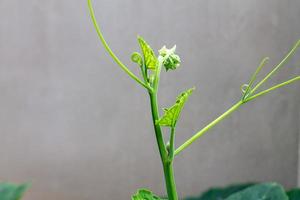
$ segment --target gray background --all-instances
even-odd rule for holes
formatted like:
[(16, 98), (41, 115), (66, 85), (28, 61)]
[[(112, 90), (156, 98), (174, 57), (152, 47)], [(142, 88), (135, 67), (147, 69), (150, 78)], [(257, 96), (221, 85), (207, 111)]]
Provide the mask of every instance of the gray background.
[[(99, 42), (88, 15), (86, 0), (53, 0), (49, 1), (31, 0), (0, 0), (0, 7), (0, 143), (0, 179), (18, 182), (31, 181), (32, 187), (25, 200), (56, 200), (130, 199), (130, 195), (139, 187), (149, 188), (159, 195), (165, 193), (161, 168), (152, 128), (147, 93), (126, 76), (111, 60)], [(229, 0), (225, 1), (213, 0), (151, 0), (95, 0), (95, 8), (97, 17), (112, 48), (131, 69), (137, 73), (137, 67), (130, 62), (130, 53), (139, 49), (135, 36), (140, 33), (156, 50), (165, 44), (170, 46), (176, 43), (183, 64), (179, 70), (162, 74), (159, 101), (163, 108), (171, 105), (179, 92), (193, 86), (197, 88), (185, 108), (178, 126), (177, 141), (178, 145), (231, 106), (241, 96), (240, 85), (248, 81), (250, 75), (264, 56), (270, 56), (271, 60), (263, 74), (280, 60), (300, 35), (300, 0), (264, 0)], [(177, 157), (175, 167), (179, 196), (195, 195), (211, 186), (220, 186), (232, 183), (252, 181), (277, 181), (288, 187), (294, 187), (297, 183), (300, 84), (294, 84), (244, 106)], [(300, 73), (299, 53), (286, 68), (280, 71), (265, 87), (279, 82)]]

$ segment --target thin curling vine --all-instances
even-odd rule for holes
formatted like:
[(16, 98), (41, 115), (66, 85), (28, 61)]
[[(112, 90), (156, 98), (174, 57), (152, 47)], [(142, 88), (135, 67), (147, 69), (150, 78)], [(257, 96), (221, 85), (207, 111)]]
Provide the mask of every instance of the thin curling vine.
[[(155, 135), (161, 160), (164, 173), (167, 196), (169, 200), (178, 200), (177, 192), (173, 169), (174, 158), (185, 149), (198, 139), (205, 133), (216, 125), (240, 107), (248, 102), (253, 100), (274, 90), (300, 80), (300, 76), (291, 79), (259, 92), (256, 91), (288, 61), (296, 51), (300, 44), (300, 39), (282, 61), (276, 66), (259, 82), (255, 85), (256, 79), (262, 68), (266, 65), (268, 58), (264, 58), (251, 78), (250, 77), (249, 83), (242, 86), (242, 95), (240, 100), (229, 109), (194, 135), (176, 149), (175, 146), (176, 126), (182, 109), (187, 100), (194, 90), (194, 88), (188, 90), (179, 95), (176, 100), (175, 104), (168, 108), (164, 109), (164, 113), (161, 117), (159, 114), (159, 109), (157, 99), (157, 93), (159, 86), (161, 68), (164, 67), (166, 71), (170, 70), (174, 70), (178, 68), (180, 64), (180, 58), (176, 53), (176, 46), (168, 50), (164, 45), (159, 51), (159, 55), (157, 57), (154, 51), (146, 41), (142, 37), (138, 37), (138, 42), (141, 51), (140, 53), (136, 52), (132, 53), (131, 60), (138, 65), (141, 71), (141, 79), (133, 73), (121, 62), (108, 45), (104, 38), (99, 25), (96, 20), (93, 8), (90, 0), (88, 0), (88, 5), (91, 17), (92, 20), (100, 40), (109, 54), (118, 65), (135, 81), (146, 89), (149, 95), (152, 118)], [(140, 189), (132, 196), (132, 200), (158, 200), (162, 199), (145, 189)], [(163, 135), (162, 126), (165, 126), (169, 128), (169, 141), (165, 143)]]

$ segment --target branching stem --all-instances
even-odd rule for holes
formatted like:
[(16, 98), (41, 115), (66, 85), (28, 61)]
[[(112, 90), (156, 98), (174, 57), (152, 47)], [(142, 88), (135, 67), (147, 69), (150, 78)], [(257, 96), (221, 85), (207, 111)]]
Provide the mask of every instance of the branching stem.
[(202, 129), (185, 142), (179, 147), (175, 150), (175, 156), (179, 154), (182, 151), (189, 146), (199, 138), (205, 133), (212, 128), (217, 124), (222, 121), (222, 120), (228, 116), (233, 112), (239, 108), (243, 103), (242, 101), (239, 101), (224, 113), (217, 118)]
[(168, 196), (168, 200), (178, 200), (178, 198), (173, 169), (173, 165), (174, 157), (184, 150), (204, 134), (219, 123), (244, 104), (268, 93), (274, 90), (297, 81), (300, 80), (300, 76), (296, 77), (255, 94), (256, 90), (284, 65), (295, 52), (300, 45), (300, 39), (281, 62), (252, 89), (255, 81), (258, 74), (266, 63), (269, 58), (264, 58), (252, 76), (248, 84), (246, 90), (243, 86), (243, 94), (242, 99), (235, 104), (229, 109), (198, 132), (175, 150), (175, 126), (171, 126), (170, 137), (170, 147), (167, 149), (165, 144), (161, 125), (156, 122), (159, 120), (159, 113), (157, 99), (157, 94), (159, 83), (161, 70), (164, 58), (161, 56), (158, 57), (158, 66), (148, 78), (147, 68), (143, 65), (140, 65), (144, 82), (140, 79), (126, 67), (114, 53), (109, 46), (106, 41), (97, 22), (92, 5), (91, 0), (87, 0), (91, 18), (99, 38), (106, 50), (117, 64), (134, 80), (148, 90), (150, 99), (151, 111), (154, 129), (157, 143), (163, 167), (167, 192)]
[(216, 125), (229, 115), (236, 110), (242, 105), (257, 98), (258, 97), (262, 96), (274, 90), (282, 87), (300, 80), (300, 76), (298, 76), (289, 80), (274, 86), (270, 88), (251, 96), (244, 100), (239, 101), (228, 110), (206, 126), (189, 139), (185, 142), (178, 148), (175, 151), (175, 156), (178, 154), (193, 143), (193, 142), (199, 138), (205, 133)]
[(262, 80), (251, 90), (250, 95), (252, 94), (264, 83), (275, 73), (292, 57), (296, 51), (300, 44), (300, 40), (298, 40), (291, 50), (289, 52), (284, 58), (270, 73), (266, 75), (266, 77)]
[(297, 81), (300, 80), (300, 76), (298, 76), (282, 83), (276, 85), (270, 88), (256, 94), (247, 98), (245, 102), (248, 102), (256, 98), (266, 94), (274, 90), (287, 85)]

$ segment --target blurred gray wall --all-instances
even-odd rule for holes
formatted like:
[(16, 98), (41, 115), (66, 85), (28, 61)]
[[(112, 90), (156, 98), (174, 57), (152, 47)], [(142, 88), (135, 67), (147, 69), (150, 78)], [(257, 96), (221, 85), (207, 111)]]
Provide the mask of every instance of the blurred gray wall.
[[(49, 1), (31, 0), (0, 0), (0, 179), (18, 182), (31, 181), (32, 187), (25, 200), (58, 200), (129, 199), (138, 187), (146, 187), (158, 194), (164, 194), (164, 185), (161, 168), (151, 123), (147, 93), (124, 74), (112, 61), (99, 42), (89, 17), (86, 2), (82, 0), (53, 0)], [(136, 0), (95, 0), (96, 15), (112, 48), (133, 71), (138, 73), (137, 67), (130, 62), (130, 53), (139, 49), (135, 35), (142, 35), (155, 50), (166, 44), (170, 47), (175, 43), (182, 60), (182, 66), (177, 70), (162, 74), (159, 102), (162, 107), (170, 106), (180, 92), (193, 86), (197, 88), (184, 109), (178, 128), (176, 145), (181, 144), (202, 127), (226, 110), (241, 97), (240, 86), (246, 83), (264, 55), (272, 58), (263, 73), (279, 62), (300, 35), (300, 1), (296, 0), (247, 0), (243, 1), (193, 0), (140, 1)], [(212, 186), (222, 186), (231, 183), (253, 181), (277, 181), (291, 188), (297, 184), (300, 83), (279, 90), (246, 105), (216, 127), (177, 157), (175, 166), (178, 189), (180, 196), (195, 195)], [(264, 87), (269, 86), (300, 73), (300, 53)]]

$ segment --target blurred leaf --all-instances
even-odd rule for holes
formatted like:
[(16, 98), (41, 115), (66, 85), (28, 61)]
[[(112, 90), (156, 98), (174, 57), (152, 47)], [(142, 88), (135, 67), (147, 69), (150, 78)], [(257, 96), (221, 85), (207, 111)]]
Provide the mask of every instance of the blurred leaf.
[(181, 111), (184, 105), (188, 98), (192, 93), (194, 89), (195, 88), (192, 88), (180, 94), (177, 98), (176, 103), (171, 107), (163, 110), (166, 112), (164, 114), (156, 123), (162, 126), (166, 126), (175, 127), (177, 121), (179, 117)]
[(144, 58), (144, 63), (147, 69), (150, 69), (155, 70), (157, 68), (158, 64), (158, 60), (154, 53), (154, 51), (152, 49), (142, 37), (138, 37), (138, 41), (140, 45)]
[(288, 200), (288, 197), (285, 192), (282, 186), (276, 183), (261, 183), (263, 184), (258, 184), (247, 188), (239, 192), (233, 194), (227, 198), (225, 199), (228, 200)]
[(133, 195), (131, 199), (134, 200), (162, 200), (159, 197), (154, 195), (151, 191), (144, 189), (140, 189), (136, 192), (137, 193)]
[(289, 198), (289, 200), (300, 200), (300, 189), (296, 188), (295, 189), (289, 190), (287, 193), (287, 194)]
[(0, 200), (20, 200), (23, 195), (25, 192), (29, 187), (29, 185), (28, 184), (14, 185), (16, 184), (6, 183), (0, 183)]
[(227, 187), (221, 188), (212, 188), (203, 193), (201, 196), (197, 197), (191, 197), (184, 199), (187, 200), (223, 200), (230, 196), (231, 195), (242, 190), (254, 185), (253, 183), (243, 183), (245, 184), (241, 184), (231, 185)]

